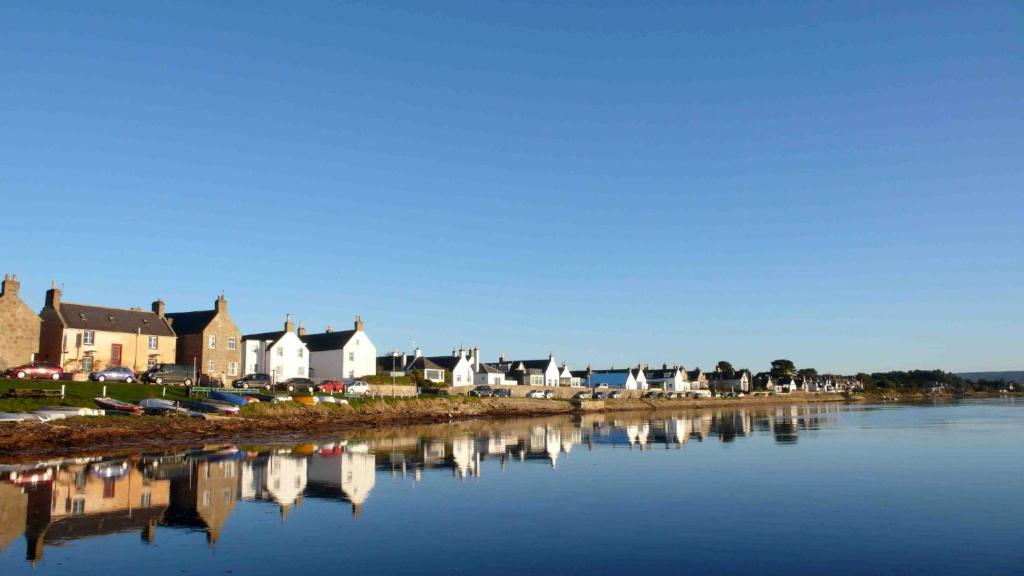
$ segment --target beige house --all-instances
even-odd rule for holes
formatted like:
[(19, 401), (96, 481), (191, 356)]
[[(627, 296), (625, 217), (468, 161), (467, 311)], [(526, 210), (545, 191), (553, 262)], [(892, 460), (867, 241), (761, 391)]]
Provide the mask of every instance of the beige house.
[[(228, 313), (228, 305), (225, 297), (221, 295), (216, 298), (213, 310), (206, 310), (165, 314), (177, 336), (176, 363), (197, 367), (197, 371), (211, 381), (227, 384), (232, 380), (241, 376), (242, 348), (240, 332)], [(161, 302), (155, 302), (152, 309), (156, 310), (163, 307)]]
[(40, 317), (19, 298), (20, 282), (16, 276), (5, 275), (0, 292), (0, 370), (34, 361), (39, 344)]
[(151, 313), (140, 308), (122, 309), (62, 302), (62, 291), (54, 285), (47, 291), (45, 304), (39, 315), (42, 321), (40, 336), (38, 360), (58, 362), (67, 373), (88, 372), (114, 366), (126, 366), (138, 372), (161, 363), (174, 363), (176, 356), (176, 335), (164, 314), (162, 301)]

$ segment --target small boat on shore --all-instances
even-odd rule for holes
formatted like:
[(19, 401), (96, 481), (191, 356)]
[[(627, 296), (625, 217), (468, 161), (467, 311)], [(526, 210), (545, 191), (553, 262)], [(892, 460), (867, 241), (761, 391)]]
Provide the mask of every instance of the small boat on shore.
[(228, 403), (239, 406), (244, 406), (252, 402), (259, 402), (258, 398), (242, 396), (218, 390), (214, 390), (209, 393), (209, 399)]
[(54, 412), (62, 412), (66, 413), (67, 417), (80, 416), (100, 416), (104, 415), (104, 411), (97, 409), (84, 407), (66, 406), (45, 406), (40, 410)]
[(36, 417), (40, 422), (46, 422), (68, 418), (68, 413), (63, 411), (51, 410), (38, 410), (32, 412), (31, 415)]
[(178, 415), (192, 417), (204, 418), (204, 413), (194, 411), (178, 405), (176, 402), (159, 398), (147, 398), (139, 402), (139, 404), (147, 415)]
[(293, 396), (292, 400), (299, 403), (310, 405), (314, 405), (318, 403), (319, 399), (314, 396)]
[(96, 397), (93, 400), (96, 405), (106, 410), (115, 411), (137, 413), (141, 413), (144, 409), (144, 407), (108, 397)]
[(27, 413), (0, 413), (0, 421), (7, 422), (39, 421), (39, 419), (32, 415)]
[(181, 401), (178, 403), (180, 407), (196, 412), (212, 414), (229, 415), (237, 415), (239, 411), (239, 407), (233, 404), (212, 400), (204, 400), (200, 401)]

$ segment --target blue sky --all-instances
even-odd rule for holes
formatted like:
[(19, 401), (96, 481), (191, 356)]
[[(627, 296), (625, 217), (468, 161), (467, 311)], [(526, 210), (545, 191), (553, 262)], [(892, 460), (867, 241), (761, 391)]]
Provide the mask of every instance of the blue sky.
[(820, 370), (847, 371), (910, 368), (1019, 369), (1024, 314), (1024, 105), (1024, 5), (1012, 2), (837, 3), (521, 2), (474, 1), (450, 3), (166, 3), (6, 3), (0, 10), (0, 205), (5, 213), (0, 268), (21, 275), (26, 302), (37, 309), (52, 278), (63, 284), (67, 301), (120, 306), (144, 305), (161, 296), (173, 311), (208, 307), (223, 289), (243, 333), (275, 329), (289, 312), (313, 329), (347, 326), (358, 312), (381, 351), (418, 344), (428, 353), (443, 353), (455, 345), (480, 345), (485, 358), (555, 354), (573, 365), (677, 362), (707, 368), (720, 358), (758, 371), (779, 356)]

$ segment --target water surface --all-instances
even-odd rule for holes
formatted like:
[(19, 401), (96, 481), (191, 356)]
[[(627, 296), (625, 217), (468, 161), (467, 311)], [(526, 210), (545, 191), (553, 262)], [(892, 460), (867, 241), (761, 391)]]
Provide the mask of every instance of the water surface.
[(311, 573), (462, 574), (743, 573), (766, 574), (1019, 574), (1024, 572), (1024, 411), (1020, 402), (1001, 400), (924, 406), (795, 405), (748, 409), (562, 417), (384, 429), (345, 437), (317, 438), (296, 446), (205, 446), (177, 453), (0, 464), (0, 574), (292, 574)]

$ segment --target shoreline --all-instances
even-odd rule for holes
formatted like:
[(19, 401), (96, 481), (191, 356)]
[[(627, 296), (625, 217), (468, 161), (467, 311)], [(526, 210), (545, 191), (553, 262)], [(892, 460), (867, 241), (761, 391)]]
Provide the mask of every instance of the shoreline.
[[(171, 450), (207, 443), (282, 442), (322, 434), (364, 431), (368, 429), (475, 420), (493, 420), (562, 415), (625, 412), (685, 411), (716, 408), (725, 410), (777, 405), (836, 403), (856, 404), (882, 400), (866, 396), (846, 397), (839, 395), (794, 394), (785, 396), (750, 397), (737, 399), (657, 399), (592, 401), (578, 410), (571, 402), (545, 399), (440, 397), (397, 400), (374, 400), (354, 406), (336, 405), (309, 406), (296, 404), (256, 405), (239, 416), (202, 419), (167, 417), (79, 417), (48, 423), (0, 423), (0, 459), (5, 460), (66, 456), (90, 452), (111, 453), (154, 449)], [(905, 402), (924, 399), (903, 396)]]

